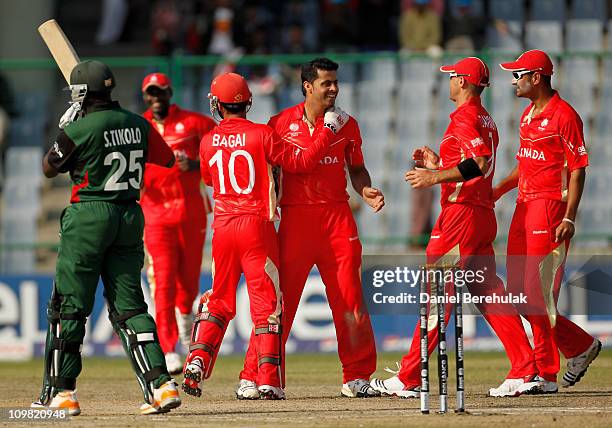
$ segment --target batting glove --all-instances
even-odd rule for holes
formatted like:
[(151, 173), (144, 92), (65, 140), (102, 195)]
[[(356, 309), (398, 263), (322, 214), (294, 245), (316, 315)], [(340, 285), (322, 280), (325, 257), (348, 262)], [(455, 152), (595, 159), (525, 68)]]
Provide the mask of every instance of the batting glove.
[(81, 102), (74, 102), (65, 112), (61, 117), (58, 125), (60, 129), (64, 129), (68, 125), (77, 119), (77, 117), (81, 109)]
[(336, 134), (340, 131), (343, 126), (348, 122), (349, 118), (348, 114), (338, 107), (335, 107), (331, 110), (326, 112), (324, 118), (324, 126), (330, 129)]

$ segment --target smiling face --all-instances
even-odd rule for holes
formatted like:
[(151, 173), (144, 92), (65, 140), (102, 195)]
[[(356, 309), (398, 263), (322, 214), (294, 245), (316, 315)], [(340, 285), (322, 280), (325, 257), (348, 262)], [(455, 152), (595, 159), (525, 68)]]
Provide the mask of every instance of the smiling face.
[(304, 87), (306, 91), (306, 98), (314, 101), (326, 109), (334, 106), (339, 90), (337, 75), (337, 71), (332, 71), (317, 69), (317, 78), (312, 83), (308, 82), (304, 82)]
[(170, 88), (162, 89), (156, 86), (149, 86), (143, 94), (143, 99), (145, 103), (151, 110), (156, 119), (162, 119), (167, 116), (170, 104), (172, 93)]

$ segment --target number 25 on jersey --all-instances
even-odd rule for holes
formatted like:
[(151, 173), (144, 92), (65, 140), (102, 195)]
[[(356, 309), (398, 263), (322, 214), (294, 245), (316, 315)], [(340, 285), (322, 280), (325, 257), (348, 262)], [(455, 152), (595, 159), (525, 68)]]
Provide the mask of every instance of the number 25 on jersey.
[[(128, 190), (129, 186), (135, 189), (140, 189), (143, 172), (143, 150), (133, 150), (129, 152), (129, 165), (124, 153), (117, 151), (108, 153), (104, 159), (104, 166), (111, 166), (118, 163), (117, 169), (108, 179), (104, 187), (104, 191), (115, 191)], [(135, 171), (136, 177), (133, 176)], [(126, 169), (128, 172), (126, 175)]]

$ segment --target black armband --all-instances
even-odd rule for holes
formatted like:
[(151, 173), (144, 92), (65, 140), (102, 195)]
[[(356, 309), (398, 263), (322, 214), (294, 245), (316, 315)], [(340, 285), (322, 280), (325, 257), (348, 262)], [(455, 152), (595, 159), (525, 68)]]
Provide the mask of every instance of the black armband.
[(480, 168), (476, 162), (473, 158), (468, 158), (457, 165), (457, 167), (464, 180), (467, 181), (480, 176), (484, 176)]

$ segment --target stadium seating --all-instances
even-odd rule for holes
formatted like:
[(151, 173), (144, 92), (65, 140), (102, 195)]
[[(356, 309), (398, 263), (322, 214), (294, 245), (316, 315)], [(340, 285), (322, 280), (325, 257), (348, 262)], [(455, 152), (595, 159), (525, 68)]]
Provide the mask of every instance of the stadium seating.
[(567, 49), (572, 52), (576, 51), (598, 51), (602, 49), (603, 45), (603, 24), (601, 20), (595, 19), (572, 19), (567, 22)]
[(506, 21), (511, 21), (519, 23), (523, 21), (525, 12), (524, 9), (524, 2), (521, 0), (490, 0), (489, 9), (492, 18), (498, 19)]
[(592, 19), (605, 20), (608, 15), (606, 0), (573, 0), (572, 3), (571, 14), (572, 18), (577, 19)]
[(547, 20), (561, 22), (565, 20), (566, 14), (565, 0), (538, 0), (531, 2), (531, 12), (530, 16), (532, 20)]
[(525, 31), (526, 49), (540, 49), (552, 53), (557, 53), (563, 51), (562, 25), (559, 21), (538, 20), (526, 22)]
[(494, 25), (488, 25), (486, 36), (488, 46), (491, 48), (499, 51), (518, 52), (522, 50), (522, 23), (519, 21), (507, 21), (506, 24), (508, 28), (508, 33), (500, 33)]

